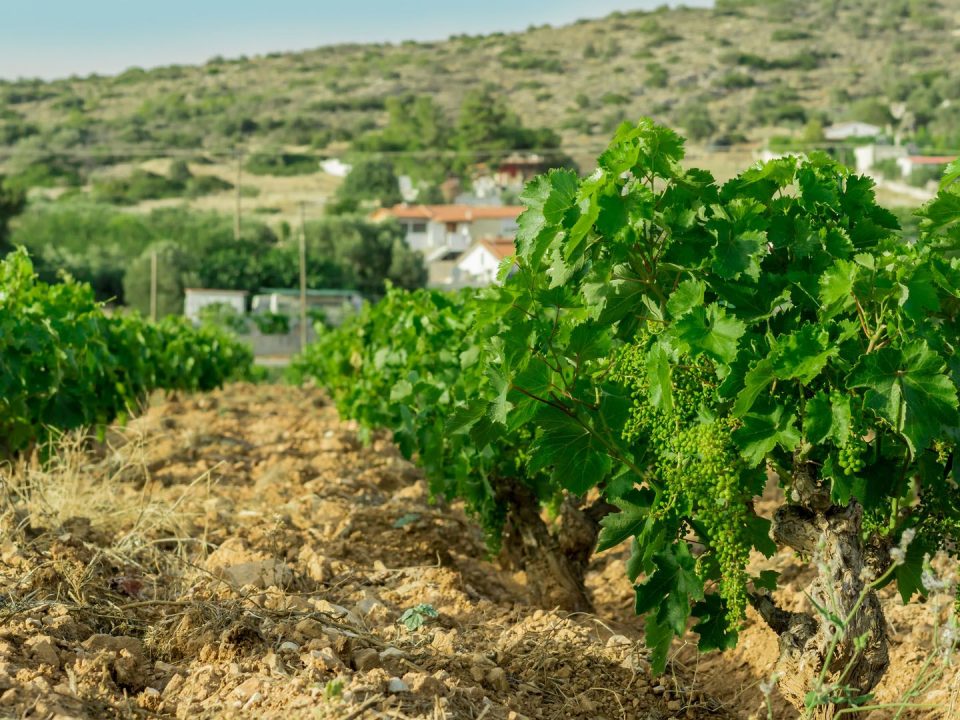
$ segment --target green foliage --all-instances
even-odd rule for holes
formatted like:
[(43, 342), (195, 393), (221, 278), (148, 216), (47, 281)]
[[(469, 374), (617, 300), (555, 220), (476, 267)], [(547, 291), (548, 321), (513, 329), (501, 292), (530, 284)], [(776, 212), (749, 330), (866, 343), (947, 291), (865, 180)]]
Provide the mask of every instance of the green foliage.
[(16, 189), (7, 186), (4, 177), (0, 174), (0, 255), (11, 249), (8, 243), (10, 220), (22, 212), (26, 204), (26, 197), (24, 193)]
[(81, 427), (100, 426), (137, 409), (151, 390), (160, 389), (195, 391), (213, 389), (231, 378), (248, 376), (252, 361), (251, 351), (215, 329), (194, 327), (181, 318), (170, 318), (158, 324), (147, 323), (135, 315), (105, 316), (88, 285), (71, 282), (50, 285), (37, 281), (26, 252), (19, 250), (0, 262), (0, 455), (8, 457), (48, 438), (51, 433)]
[[(314, 378), (327, 388), (342, 417), (356, 420), (367, 437), (379, 429), (389, 429), (404, 456), (414, 457), (424, 470), (433, 495), (449, 499), (460, 498), (486, 531), (491, 547), (497, 547), (510, 500), (520, 489), (545, 503), (554, 499), (555, 491), (541, 472), (524, 470), (522, 461), (530, 446), (530, 437), (515, 423), (507, 433), (493, 424), (511, 406), (501, 379), (488, 375), (481, 356), (481, 346), (488, 336), (494, 337), (504, 329), (496, 322), (489, 326), (479, 314), (481, 306), (476, 297), (465, 292), (453, 295), (421, 290), (412, 293), (391, 288), (382, 300), (346, 320), (339, 328), (325, 330), (292, 365), (293, 379)], [(454, 408), (492, 393), (502, 392), (495, 413), (454, 412)]]
[(268, 312), (253, 314), (250, 317), (260, 332), (264, 334), (279, 334), (284, 335), (289, 333), (291, 328), (290, 316), (282, 313), (276, 313)]
[[(603, 520), (602, 549), (632, 538), (631, 576), (647, 576), (637, 587), (637, 611), (647, 615), (647, 636), (661, 669), (671, 640), (695, 617), (702, 648), (725, 647), (733, 642), (749, 587), (745, 563), (751, 548), (770, 555), (769, 523), (753, 514), (751, 499), (763, 489), (766, 466), (775, 467), (789, 496), (795, 475), (816, 468), (816, 483), (840, 506), (857, 499), (871, 519), (864, 532), (897, 540), (908, 527), (917, 533), (918, 547), (955, 549), (960, 529), (952, 456), (959, 416), (955, 375), (960, 261), (948, 257), (960, 241), (960, 171), (954, 163), (937, 198), (923, 209), (920, 238), (913, 246), (902, 242), (895, 217), (875, 204), (871, 180), (857, 177), (822, 154), (803, 162), (789, 158), (758, 165), (720, 187), (707, 172), (682, 168), (683, 141), (671, 131), (647, 121), (622, 127), (588, 179), (557, 170), (532, 182), (523, 195), (528, 208), (519, 221), (517, 272), (491, 295), (486, 310), (507, 328), (490, 347), (490, 374), (504, 390), (495, 399), (467, 405), (458, 414), (485, 413), (507, 429), (523, 420), (535, 437), (526, 463), (577, 495), (595, 487), (622, 512)], [(917, 573), (895, 573), (904, 597), (924, 589)], [(694, 559), (689, 543), (692, 536), (703, 549)]]
[(650, 63), (646, 65), (647, 75), (647, 85), (654, 88), (662, 88), (667, 87), (669, 80), (669, 73), (663, 66), (657, 63)]
[(882, 128), (889, 124), (892, 120), (889, 108), (886, 104), (878, 100), (870, 98), (864, 98), (854, 102), (850, 107), (848, 111), (848, 115), (850, 119), (877, 125)]
[(389, 207), (401, 202), (402, 198), (399, 188), (399, 182), (392, 161), (377, 159), (365, 159), (356, 163), (338, 188), (332, 202), (328, 207), (328, 212), (335, 214), (357, 213), (363, 205), (383, 206)]
[(309, 155), (278, 151), (253, 153), (244, 165), (245, 170), (256, 175), (291, 176), (318, 173), (319, 165), (317, 159)]
[(677, 121), (685, 130), (688, 136), (694, 140), (703, 140), (708, 138), (716, 132), (716, 128), (706, 104), (701, 102), (694, 102), (681, 107), (677, 114)]
[(431, 604), (421, 603), (404, 611), (398, 622), (404, 625), (408, 631), (413, 632), (417, 630), (425, 624), (428, 619), (434, 618), (438, 618), (438, 612)]
[[(122, 211), (108, 205), (83, 202), (32, 203), (15, 225), (10, 242), (28, 248), (42, 280), (55, 283), (63, 271), (93, 286), (97, 299), (123, 302), (145, 314), (149, 311), (150, 257), (155, 250), (158, 254), (159, 315), (181, 312), (185, 287), (210, 287), (254, 293), (262, 287), (296, 287), (299, 282), (298, 251), (295, 237), (281, 241), (266, 225), (251, 219), (244, 220), (240, 240), (235, 239), (233, 221), (229, 216), (177, 208), (158, 209), (147, 215)], [(307, 223), (307, 274), (310, 287), (354, 289), (375, 296), (382, 294), (386, 280), (407, 288), (421, 287), (427, 278), (422, 259), (405, 245), (403, 229), (396, 223), (373, 223), (364, 218), (340, 217)]]

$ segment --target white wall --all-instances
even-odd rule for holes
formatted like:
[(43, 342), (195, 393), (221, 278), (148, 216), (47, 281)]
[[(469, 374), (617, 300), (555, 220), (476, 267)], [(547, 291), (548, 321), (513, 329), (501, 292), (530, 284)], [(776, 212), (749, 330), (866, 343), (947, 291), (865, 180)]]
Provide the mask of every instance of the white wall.
[(495, 280), (500, 261), (488, 250), (482, 244), (465, 253), (455, 266), (460, 270), (461, 278), (465, 283), (487, 285), (492, 284)]
[(208, 291), (199, 292), (189, 289), (185, 291), (184, 308), (184, 315), (192, 321), (198, 320), (200, 310), (206, 306), (218, 303), (231, 306), (241, 314), (245, 314), (245, 295), (236, 293), (219, 293)]

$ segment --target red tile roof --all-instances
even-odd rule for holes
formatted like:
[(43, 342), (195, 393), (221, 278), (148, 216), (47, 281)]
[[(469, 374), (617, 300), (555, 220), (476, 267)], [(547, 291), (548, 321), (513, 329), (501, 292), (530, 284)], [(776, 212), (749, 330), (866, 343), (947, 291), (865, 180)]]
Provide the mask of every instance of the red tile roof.
[(499, 260), (515, 255), (516, 251), (514, 240), (507, 238), (489, 238), (482, 239), (478, 242)]
[(926, 165), (936, 165), (947, 164), (954, 161), (957, 158), (950, 156), (910, 156), (909, 159), (913, 164)]
[(525, 208), (521, 206), (487, 206), (457, 205), (415, 205), (402, 204), (387, 208), (381, 208), (373, 212), (371, 216), (375, 221), (391, 217), (410, 220), (431, 220), (437, 222), (467, 222), (484, 219), (499, 219), (508, 220), (517, 218)]

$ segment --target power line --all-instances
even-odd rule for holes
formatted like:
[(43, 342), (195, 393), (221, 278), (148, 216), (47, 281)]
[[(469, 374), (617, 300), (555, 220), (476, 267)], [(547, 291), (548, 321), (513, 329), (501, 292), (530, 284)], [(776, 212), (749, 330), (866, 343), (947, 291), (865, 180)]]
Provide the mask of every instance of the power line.
[[(607, 149), (607, 145), (568, 145), (561, 147), (511, 149), (497, 148), (399, 150), (346, 150), (341, 153), (313, 150), (298, 151), (252, 150), (247, 148), (221, 149), (130, 146), (110, 148), (106, 147), (50, 150), (38, 148), (18, 149), (14, 147), (0, 148), (0, 159), (43, 158), (65, 158), (95, 160), (107, 158), (142, 158), (157, 159), (203, 157), (234, 161), (240, 155), (277, 155), (288, 154), (315, 159), (319, 161), (340, 158), (409, 158), (413, 159), (458, 158), (502, 159), (518, 155), (554, 156), (564, 154), (583, 154), (598, 155)], [(775, 153), (780, 151), (755, 143), (740, 143), (706, 148), (695, 148), (686, 152), (685, 157), (689, 159), (715, 155), (751, 153), (765, 148)], [(785, 153), (843, 149), (852, 150), (858, 147), (839, 143), (800, 143), (781, 152)], [(960, 149), (947, 149), (935, 148), (936, 152), (946, 155), (960, 154)]]

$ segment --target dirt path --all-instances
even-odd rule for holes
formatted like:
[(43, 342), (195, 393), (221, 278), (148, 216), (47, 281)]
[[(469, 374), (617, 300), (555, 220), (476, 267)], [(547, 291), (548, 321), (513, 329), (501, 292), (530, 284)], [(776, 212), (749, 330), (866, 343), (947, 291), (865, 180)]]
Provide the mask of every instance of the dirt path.
[[(384, 440), (363, 448), (317, 392), (277, 386), (237, 385), (209, 395), (161, 402), (126, 427), (110, 433), (107, 447), (67, 447), (50, 467), (21, 467), (5, 473), (6, 497), (0, 528), (0, 717), (360, 718), (558, 718), (747, 718), (759, 708), (758, 684), (775, 657), (774, 638), (754, 624), (737, 653), (697, 660), (688, 648), (678, 648), (675, 674), (652, 679), (642, 646), (642, 625), (631, 615), (632, 594), (616, 554), (598, 558), (589, 577), (599, 615), (571, 617), (525, 604), (524, 580), (487, 561), (483, 538), (458, 508), (431, 504), (419, 473)], [(923, 656), (922, 628), (912, 616), (903, 616), (894, 659), (906, 667)], [(946, 699), (949, 686), (944, 680), (934, 688)], [(774, 718), (791, 717), (779, 703)]]

